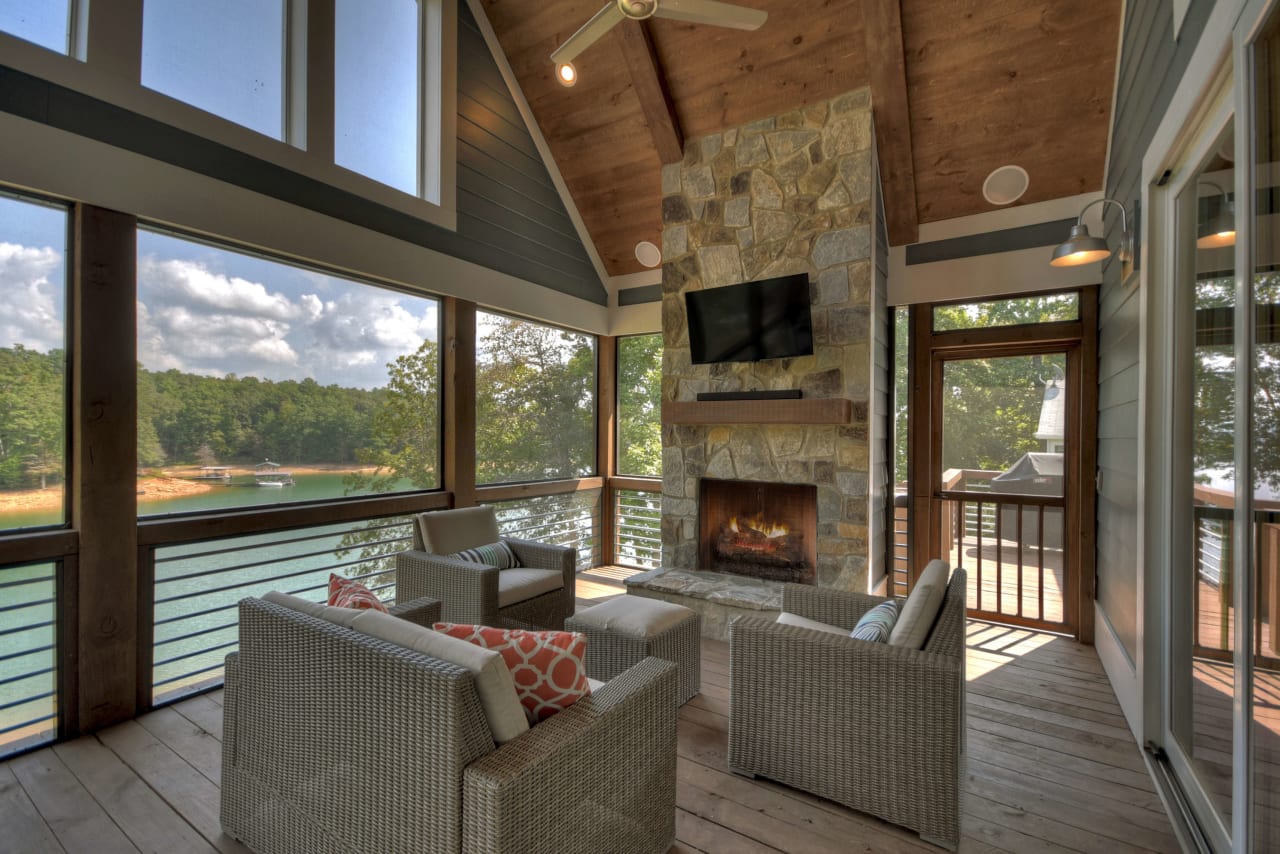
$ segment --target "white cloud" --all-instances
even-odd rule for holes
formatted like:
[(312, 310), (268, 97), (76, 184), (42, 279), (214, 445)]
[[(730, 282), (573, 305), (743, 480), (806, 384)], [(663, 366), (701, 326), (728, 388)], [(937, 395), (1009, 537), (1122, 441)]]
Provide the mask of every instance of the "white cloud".
[(326, 301), (315, 293), (290, 294), (246, 279), (220, 274), (195, 261), (142, 259), (139, 264), (139, 358), (145, 366), (156, 371), (171, 368), (204, 374), (254, 375), (272, 380), (313, 378), (323, 384), (371, 387), (386, 384), (386, 363), (421, 346), (424, 339), (437, 337), (435, 305), (379, 289), (351, 284), (334, 279), (303, 281), (300, 286), (335, 295)]
[(64, 346), (64, 284), (60, 281), (55, 283), (51, 278), (62, 262), (61, 252), (49, 247), (29, 247), (0, 241), (0, 297), (6, 306), (0, 317), (0, 346), (10, 347), (16, 344), (43, 351)]

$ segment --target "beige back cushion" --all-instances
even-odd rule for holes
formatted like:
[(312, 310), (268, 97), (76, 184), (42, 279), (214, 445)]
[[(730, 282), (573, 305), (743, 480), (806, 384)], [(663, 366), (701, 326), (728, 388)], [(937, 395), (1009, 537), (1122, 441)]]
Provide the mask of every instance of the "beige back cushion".
[(295, 596), (275, 591), (271, 591), (263, 596), (263, 600), (278, 605), (339, 625), (345, 628), (350, 628), (354, 619), (363, 612), (359, 609), (355, 609), (332, 606), (315, 602)]
[(925, 568), (903, 606), (889, 639), (889, 644), (919, 649), (923, 647), (943, 602), (950, 572), (949, 564), (941, 560), (933, 560)]
[(351, 628), (369, 635), (465, 668), (474, 675), (478, 695), (495, 741), (500, 744), (515, 738), (530, 728), (517, 695), (513, 678), (501, 654), (473, 644), (380, 612), (365, 610), (354, 621)]
[(472, 507), (418, 514), (418, 525), (426, 552), (439, 555), (448, 555), (463, 550), (497, 542), (500, 537), (494, 510), (487, 506)]

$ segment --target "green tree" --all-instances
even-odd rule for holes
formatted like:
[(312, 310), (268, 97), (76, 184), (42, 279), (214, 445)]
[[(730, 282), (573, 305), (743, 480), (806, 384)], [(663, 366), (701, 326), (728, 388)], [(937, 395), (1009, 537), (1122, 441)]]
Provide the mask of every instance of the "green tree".
[(618, 474), (637, 476), (662, 476), (661, 423), (661, 385), (663, 342), (661, 334), (622, 337), (618, 343)]
[(478, 483), (516, 482), (578, 477), (595, 472), (595, 349), (592, 337), (540, 324), (494, 315), (481, 315), (483, 329), (478, 341), (476, 384), (476, 462)]

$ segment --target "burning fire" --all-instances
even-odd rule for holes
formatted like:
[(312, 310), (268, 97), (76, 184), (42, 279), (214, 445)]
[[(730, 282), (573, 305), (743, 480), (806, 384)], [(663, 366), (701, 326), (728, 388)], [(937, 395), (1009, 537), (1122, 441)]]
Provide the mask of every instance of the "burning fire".
[(740, 524), (737, 516), (732, 517), (728, 524), (729, 529), (735, 533), (742, 533), (742, 528), (744, 527), (767, 538), (774, 539), (787, 536), (790, 532), (789, 526), (765, 520), (760, 513), (748, 519), (744, 518)]

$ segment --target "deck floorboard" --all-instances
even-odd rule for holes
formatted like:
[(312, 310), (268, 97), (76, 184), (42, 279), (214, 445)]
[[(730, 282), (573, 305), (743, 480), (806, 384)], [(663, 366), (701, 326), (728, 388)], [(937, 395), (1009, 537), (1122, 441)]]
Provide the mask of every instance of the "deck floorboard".
[[(968, 631), (968, 750), (961, 853), (970, 854), (1017, 854), (1021, 852), (1178, 851), (1170, 826), (1093, 649), (1056, 635), (971, 622)], [(244, 852), (244, 848), (221, 833), (217, 820), (222, 704), (219, 690), (171, 705), (109, 730), (0, 764), (0, 840), (21, 840), (29, 850), (79, 852), (154, 850)], [(702, 692), (679, 712), (677, 843), (672, 852), (879, 852), (913, 854), (939, 851), (908, 831), (778, 783), (730, 774), (726, 765), (729, 702), (728, 645), (704, 639)], [(622, 593), (618, 578), (592, 574), (581, 589), (580, 607)]]

